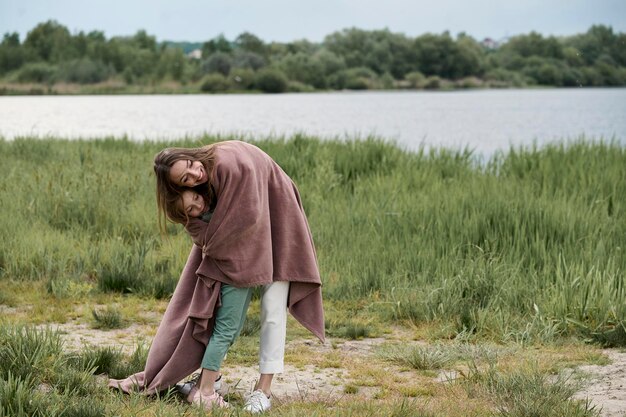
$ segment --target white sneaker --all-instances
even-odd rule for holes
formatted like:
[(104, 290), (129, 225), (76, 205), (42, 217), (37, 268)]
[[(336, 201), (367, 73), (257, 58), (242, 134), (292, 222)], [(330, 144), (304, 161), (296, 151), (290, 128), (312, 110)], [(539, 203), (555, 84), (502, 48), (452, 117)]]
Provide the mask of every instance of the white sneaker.
[(244, 406), (244, 410), (253, 413), (261, 413), (266, 411), (271, 408), (271, 401), (262, 390), (256, 390), (247, 396), (246, 401)]

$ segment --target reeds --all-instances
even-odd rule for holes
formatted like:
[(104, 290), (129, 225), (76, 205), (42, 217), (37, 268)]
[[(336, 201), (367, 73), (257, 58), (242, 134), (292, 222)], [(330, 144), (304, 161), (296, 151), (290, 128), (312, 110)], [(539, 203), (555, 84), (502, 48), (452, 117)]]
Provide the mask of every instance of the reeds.
[[(298, 134), (290, 139), (266, 139), (255, 143), (270, 154), (298, 184), (315, 241), (326, 299), (366, 299), (375, 294), (393, 306), (386, 318), (419, 322), (436, 320), (451, 326), (458, 335), (533, 343), (571, 335), (613, 346), (626, 346), (626, 311), (624, 277), (626, 266), (626, 149), (618, 143), (584, 141), (508, 150), (484, 162), (467, 150), (404, 151), (393, 144), (376, 139), (323, 141)], [(152, 168), (152, 156), (165, 146), (197, 146), (225, 138), (205, 137), (168, 143), (108, 139), (84, 141), (21, 138), (13, 141), (0, 141), (1, 207), (0, 218), (0, 279), (49, 281), (49, 291), (57, 297), (71, 296), (95, 283), (93, 291), (131, 292), (161, 298), (171, 295), (192, 243), (180, 227), (171, 226), (167, 239), (158, 235)]]

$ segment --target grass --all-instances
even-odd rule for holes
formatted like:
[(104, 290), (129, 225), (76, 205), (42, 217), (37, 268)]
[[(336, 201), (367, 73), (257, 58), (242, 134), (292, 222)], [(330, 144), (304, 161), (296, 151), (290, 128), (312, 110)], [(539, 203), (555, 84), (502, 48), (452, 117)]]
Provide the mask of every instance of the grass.
[[(306, 401), (280, 405), (274, 415), (333, 415), (333, 407), (345, 415), (470, 415), (492, 415), (519, 408), (519, 415), (533, 415), (518, 404), (498, 402), (499, 393), (519, 386), (524, 398), (547, 397), (558, 399), (574, 415), (594, 415), (567, 397), (569, 391), (553, 390), (548, 375), (583, 361), (602, 361), (590, 354), (563, 358), (551, 354), (548, 349), (566, 350), (583, 342), (626, 348), (626, 291), (623, 278), (626, 267), (626, 149), (617, 143), (578, 143), (509, 150), (482, 161), (467, 151), (439, 150), (408, 152), (382, 140), (324, 141), (298, 134), (291, 138), (264, 139), (255, 143), (271, 155), (298, 184), (316, 245), (326, 303), (326, 326), (336, 348), (321, 356), (305, 345), (287, 353), (288, 362), (328, 369), (350, 368), (347, 397), (370, 396), (361, 405), (344, 399), (325, 408)], [(0, 197), (3, 209), (0, 213), (0, 295), (0, 339), (18, 341), (0, 348), (0, 393), (5, 393), (0, 415), (37, 415), (35, 409), (48, 408), (48, 415), (82, 415), (148, 414), (172, 415), (193, 413), (174, 399), (151, 402), (141, 397), (118, 398), (87, 382), (95, 372), (122, 377), (142, 368), (147, 348), (141, 347), (132, 355), (86, 347), (71, 357), (62, 356), (57, 334), (22, 325), (94, 320), (105, 328), (134, 323), (156, 326), (188, 254), (191, 242), (178, 226), (170, 226), (168, 238), (158, 236), (151, 165), (153, 155), (165, 146), (197, 146), (228, 137), (205, 137), (162, 143), (107, 139), (83, 141), (25, 138), (0, 142)], [(242, 337), (233, 348), (229, 362), (254, 365), (258, 346), (258, 315), (251, 313)], [(391, 342), (369, 364), (343, 354), (340, 340), (358, 340), (366, 337), (385, 337)], [(500, 360), (538, 346), (555, 361), (538, 370), (503, 369)], [(452, 368), (465, 373), (471, 387), (449, 386), (454, 398), (428, 380), (436, 370)], [(388, 333), (397, 324), (434, 343), (418, 348)], [(309, 335), (290, 321), (288, 336), (291, 341)], [(116, 306), (116, 311), (93, 312), (86, 306)], [(384, 367), (400, 372), (390, 382)], [(51, 395), (40, 394), (40, 386), (51, 388)], [(437, 397), (435, 405), (419, 401)], [(462, 414), (451, 410), (463, 402)], [(479, 364), (471, 373), (467, 363)], [(418, 412), (407, 413), (407, 403)], [(486, 364), (500, 365), (489, 372)]]
[[(325, 397), (304, 392), (299, 399), (277, 400), (271, 415), (279, 416), (301, 415), (305, 412), (317, 416), (404, 415), (444, 416), (524, 415), (568, 415), (595, 416), (590, 405), (570, 399), (577, 385), (553, 373), (555, 361), (566, 361), (571, 366), (589, 359), (590, 348), (566, 346), (561, 350), (539, 352), (535, 349), (529, 350), (480, 345), (476, 346), (454, 343), (431, 348), (447, 356), (446, 369), (457, 369), (458, 377), (450, 382), (434, 383), (432, 376), (416, 369), (407, 370), (405, 364), (376, 355), (357, 355), (339, 348), (323, 353), (314, 349), (288, 348), (304, 364), (320, 367), (341, 366), (345, 370), (338, 374), (344, 386), (336, 388), (340, 396)], [(165, 393), (154, 399), (135, 394), (128, 396), (107, 390), (102, 379), (95, 379), (94, 375), (105, 374), (118, 379), (144, 368), (147, 350), (140, 344), (131, 354), (123, 354), (119, 348), (88, 346), (77, 352), (66, 353), (58, 332), (48, 329), (0, 324), (0, 395), (0, 415), (99, 415), (160, 415), (164, 416), (197, 415), (197, 411), (184, 404), (171, 393)], [(237, 365), (243, 364), (236, 355), (250, 355), (249, 337), (244, 337), (233, 346), (234, 359), (229, 353), (228, 361)], [(228, 399), (238, 407), (222, 415), (240, 415), (241, 398), (236, 394)], [(458, 361), (468, 361), (470, 366), (460, 365)]]
[(126, 327), (127, 325), (126, 321), (122, 317), (120, 311), (114, 307), (109, 306), (105, 309), (92, 309), (92, 315), (94, 319), (94, 323), (93, 327), (97, 329), (118, 329)]
[(572, 381), (560, 375), (549, 381), (549, 377), (532, 366), (528, 366), (511, 372), (502, 372), (493, 367), (486, 370), (473, 369), (470, 375), (461, 383), (465, 385), (470, 395), (484, 395), (493, 398), (497, 411), (497, 415), (515, 417), (533, 416), (558, 417), (563, 416), (592, 417), (599, 416), (599, 410), (585, 401), (570, 401), (577, 389), (577, 385)]

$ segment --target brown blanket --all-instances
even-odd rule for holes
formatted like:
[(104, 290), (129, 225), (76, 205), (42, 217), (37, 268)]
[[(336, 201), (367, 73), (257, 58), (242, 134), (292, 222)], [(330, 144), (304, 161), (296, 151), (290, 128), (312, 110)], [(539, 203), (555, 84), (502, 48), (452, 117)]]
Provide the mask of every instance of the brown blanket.
[(324, 342), (324, 319), (321, 292), (321, 285), (312, 238), (297, 189), (291, 180), (269, 156), (255, 146), (239, 141), (217, 143), (216, 160), (211, 180), (218, 201), (210, 223), (194, 220), (186, 227), (195, 243), (150, 349), (145, 370), (122, 380), (110, 380), (108, 385), (125, 391), (140, 390), (151, 393), (168, 388), (198, 368), (212, 331), (214, 310), (219, 304), (219, 290), (222, 283), (243, 287), (262, 285), (277, 281), (290, 281), (288, 308), (295, 319)]

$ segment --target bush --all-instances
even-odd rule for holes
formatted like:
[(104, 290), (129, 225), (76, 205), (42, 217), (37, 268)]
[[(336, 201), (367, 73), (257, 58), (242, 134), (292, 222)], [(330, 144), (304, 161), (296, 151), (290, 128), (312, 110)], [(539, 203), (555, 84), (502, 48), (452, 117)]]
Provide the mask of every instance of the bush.
[(333, 74), (328, 77), (328, 86), (333, 89), (340, 90), (345, 88), (347, 80), (347, 74), (345, 70), (341, 70)]
[(563, 74), (562, 73), (563, 81), (562, 86), (577, 86), (575, 87), (582, 86), (584, 81), (584, 77), (582, 73), (579, 69), (575, 68), (567, 67)]
[(81, 59), (73, 60), (68, 62), (61, 67), (59, 71), (59, 77), (65, 81), (74, 83), (85, 84), (97, 83), (106, 80), (113, 73), (112, 69), (108, 67), (102, 62), (96, 62), (88, 58), (83, 58)]
[(341, 71), (340, 71), (329, 78), (329, 83), (333, 88), (340, 89), (362, 90), (376, 87), (378, 77), (374, 71), (366, 67), (356, 67)]
[(502, 68), (496, 68), (485, 73), (485, 78), (489, 83), (490, 86), (499, 87), (508, 87), (510, 86), (521, 87), (525, 85), (524, 79), (522, 75), (517, 72), (509, 70)]
[(127, 326), (127, 325), (123, 319), (121, 313), (114, 307), (109, 306), (105, 309), (93, 309), (92, 314), (94, 319), (93, 328), (106, 330), (113, 329), (123, 328)]
[(281, 70), (268, 68), (262, 70), (257, 73), (254, 84), (256, 88), (264, 92), (271, 93), (281, 93), (287, 91), (288, 85), (288, 79)]
[(597, 62), (594, 66), (596, 70), (601, 76), (603, 81), (603, 85), (612, 86), (616, 86), (623, 85), (626, 80), (622, 79), (618, 68), (605, 62)]
[(424, 88), (427, 89), (437, 89), (441, 88), (442, 83), (442, 79), (438, 76), (430, 76), (425, 80), (424, 84)]
[(43, 63), (33, 63), (25, 65), (19, 72), (17, 78), (19, 82), (26, 82), (49, 83), (53, 82), (56, 76), (57, 70), (56, 66), (51, 65), (41, 62)]
[(380, 83), (382, 84), (382, 88), (386, 89), (390, 89), (394, 88), (395, 84), (395, 80), (391, 74), (387, 72), (380, 76)]
[(377, 74), (369, 68), (363, 67), (356, 67), (345, 70), (341, 70), (329, 76), (327, 82), (327, 86), (334, 89), (350, 89), (359, 90), (378, 87), (379, 82), (379, 78)]
[(556, 66), (550, 63), (543, 63), (532, 75), (539, 84), (548, 85), (561, 86), (563, 82), (563, 78), (560, 69)]
[(302, 83), (311, 85), (316, 88), (323, 89), (327, 86), (323, 67), (318, 61), (313, 60), (311, 56), (303, 52), (292, 54), (288, 54), (277, 61), (277, 67), (283, 71), (290, 80), (298, 81)]
[(312, 92), (316, 90), (313, 86), (297, 81), (289, 81), (288, 86), (288, 91), (291, 92)]
[(458, 88), (464, 88), (468, 89), (475, 88), (479, 88), (483, 86), (483, 81), (476, 77), (465, 77), (455, 82), (455, 86)]
[(203, 92), (213, 93), (222, 92), (228, 90), (229, 86), (228, 80), (220, 73), (214, 73), (205, 76), (202, 81), (201, 88)]
[(597, 70), (595, 67), (584, 67), (581, 69), (582, 77), (582, 84), (586, 86), (603, 86), (603, 78), (601, 74)]
[(405, 80), (409, 83), (409, 87), (415, 89), (423, 88), (424, 83), (425, 81), (425, 77), (422, 73), (418, 71), (414, 71), (409, 73), (405, 75)]
[(223, 52), (215, 52), (202, 62), (201, 69), (203, 74), (212, 73), (220, 73), (225, 76), (229, 75), (232, 65), (232, 59), (230, 55)]
[(236, 90), (245, 90), (249, 89), (253, 86), (255, 79), (255, 74), (253, 70), (246, 68), (234, 68), (230, 73), (228, 80), (232, 88)]
[(237, 50), (234, 55), (232, 65), (234, 68), (245, 69), (258, 70), (261, 68), (266, 66), (266, 61), (264, 57), (256, 53), (247, 51), (243, 51)]

